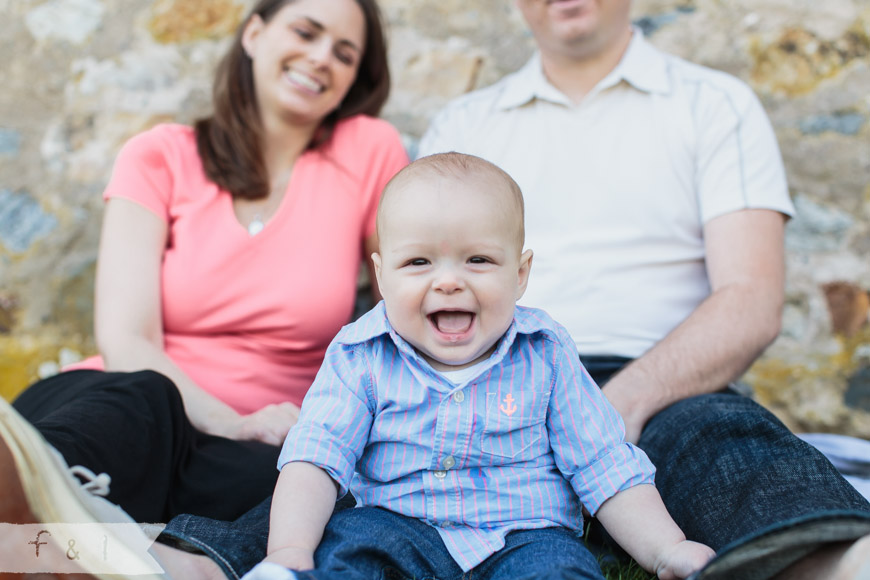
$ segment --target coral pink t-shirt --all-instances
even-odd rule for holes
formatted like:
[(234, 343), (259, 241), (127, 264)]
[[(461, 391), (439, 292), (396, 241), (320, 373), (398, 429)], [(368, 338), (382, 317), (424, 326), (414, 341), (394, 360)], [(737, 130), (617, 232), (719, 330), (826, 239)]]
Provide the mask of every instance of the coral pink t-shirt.
[[(231, 196), (206, 178), (197, 151), (193, 128), (179, 125), (160, 125), (131, 139), (120, 152), (103, 198), (126, 198), (144, 206), (169, 223), (169, 237), (162, 264), (162, 297), (165, 353), (202, 388), (242, 413), (250, 413), (270, 403), (289, 401), (299, 406), (318, 370), (329, 342), (352, 314), (364, 239), (374, 232), (377, 203), (385, 183), (409, 161), (396, 130), (385, 121), (359, 115), (339, 123), (329, 143), (315, 151), (305, 152), (296, 162), (281, 207), (261, 232), (252, 238), (235, 217)], [(99, 356), (69, 368), (103, 368)]]

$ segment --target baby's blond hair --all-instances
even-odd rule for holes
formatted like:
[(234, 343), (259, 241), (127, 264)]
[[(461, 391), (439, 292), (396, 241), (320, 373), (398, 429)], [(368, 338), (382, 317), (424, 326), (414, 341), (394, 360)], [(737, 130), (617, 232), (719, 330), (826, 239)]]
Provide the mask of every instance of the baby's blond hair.
[(517, 241), (521, 251), (524, 243), (524, 203), (521, 189), (509, 174), (494, 164), (476, 156), (454, 152), (431, 155), (418, 159), (401, 170), (388, 182), (382, 194), (377, 213), (377, 228), (380, 237), (385, 209), (389, 204), (389, 199), (405, 188), (414, 184), (419, 180), (429, 178), (445, 178), (461, 181), (468, 181), (471, 177), (492, 182), (498, 191), (508, 193), (517, 217)]

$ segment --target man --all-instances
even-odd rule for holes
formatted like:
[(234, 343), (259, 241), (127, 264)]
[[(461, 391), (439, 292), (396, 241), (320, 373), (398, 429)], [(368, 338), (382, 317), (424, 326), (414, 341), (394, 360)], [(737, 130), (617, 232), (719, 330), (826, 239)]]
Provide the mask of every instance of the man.
[[(517, 0), (539, 50), (525, 67), (494, 85), (457, 99), (436, 117), (420, 145), (420, 155), (453, 150), (489, 159), (512, 175), (526, 194), (528, 244), (536, 253), (535, 275), (522, 302), (543, 308), (568, 327), (589, 370), (625, 420), (627, 439), (638, 442), (658, 467), (656, 482), (672, 514), (691, 539), (706, 543), (721, 553), (704, 577), (741, 577), (828, 578), (846, 553), (836, 575), (855, 577), (847, 568), (861, 566), (861, 545), (847, 552), (857, 538), (870, 534), (870, 506), (819, 454), (801, 442), (759, 405), (722, 388), (740, 375), (779, 333), (784, 281), (783, 235), (786, 218), (793, 213), (775, 136), (756, 96), (739, 80), (657, 51), (629, 23), (630, 0)], [(762, 546), (767, 547), (761, 562), (752, 555)]]

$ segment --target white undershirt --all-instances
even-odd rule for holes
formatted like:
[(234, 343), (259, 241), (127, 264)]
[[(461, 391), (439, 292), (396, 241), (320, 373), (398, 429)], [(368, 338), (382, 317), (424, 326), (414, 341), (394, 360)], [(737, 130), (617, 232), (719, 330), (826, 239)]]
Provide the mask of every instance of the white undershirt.
[(436, 371), (451, 382), (457, 385), (463, 384), (478, 374), (482, 366), (485, 365), (488, 359), (486, 359), (468, 367), (456, 370), (442, 371)]

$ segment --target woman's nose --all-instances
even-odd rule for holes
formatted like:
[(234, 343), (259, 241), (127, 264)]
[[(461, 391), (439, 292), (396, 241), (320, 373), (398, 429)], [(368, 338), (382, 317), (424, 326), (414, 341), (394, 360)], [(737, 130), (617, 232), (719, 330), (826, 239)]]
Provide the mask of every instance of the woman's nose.
[(313, 42), (308, 45), (308, 50), (307, 54), (308, 60), (317, 66), (325, 66), (329, 61), (332, 56), (332, 47), (330, 42), (325, 38), (320, 38), (317, 42)]

